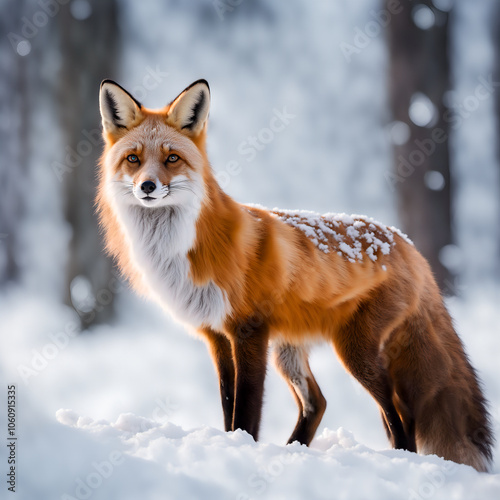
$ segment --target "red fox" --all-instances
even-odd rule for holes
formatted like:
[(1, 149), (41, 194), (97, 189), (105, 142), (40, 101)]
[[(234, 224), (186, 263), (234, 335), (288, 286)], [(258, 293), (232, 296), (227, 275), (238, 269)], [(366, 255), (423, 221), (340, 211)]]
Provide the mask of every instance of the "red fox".
[(346, 369), (368, 390), (379, 406), (387, 435), (394, 448), (433, 454), (486, 471), (492, 457), (493, 437), (485, 400), (476, 377), (453, 326), (427, 262), (402, 233), (366, 217), (266, 209), (237, 203), (218, 186), (204, 148), (211, 91), (206, 80), (197, 80), (161, 110), (147, 109), (111, 79), (102, 81), (99, 93), (105, 146), (101, 161), (97, 205), (109, 252), (136, 290), (154, 299), (180, 321), (195, 329), (206, 341), (216, 367), (226, 431), (242, 429), (258, 439), (269, 343), (273, 348), (275, 366), (288, 383), (300, 411), (289, 441), (310, 445), (327, 405), (307, 362), (310, 344), (330, 341)]

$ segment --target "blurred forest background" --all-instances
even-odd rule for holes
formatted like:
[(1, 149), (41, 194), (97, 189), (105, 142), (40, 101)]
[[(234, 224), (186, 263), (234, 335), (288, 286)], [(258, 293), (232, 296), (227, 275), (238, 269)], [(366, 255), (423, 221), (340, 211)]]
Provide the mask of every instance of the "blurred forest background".
[[(471, 360), (483, 381), (497, 437), (500, 432), (499, 338), (500, 256), (500, 2), (496, 0), (71, 0), (0, 0), (0, 380), (18, 385), (19, 498), (62, 498), (75, 493), (75, 481), (87, 475), (115, 449), (128, 456), (118, 472), (91, 493), (96, 500), (139, 498), (247, 498), (257, 492), (244, 482), (261, 466), (271, 465), (264, 452), (248, 456), (245, 444), (225, 453), (206, 454), (211, 438), (186, 438), (197, 449), (195, 456), (163, 434), (152, 445), (135, 458), (129, 447), (72, 427), (78, 423), (105, 420), (113, 435), (122, 423), (142, 420), (164, 426), (178, 436), (190, 429), (216, 440), (222, 423), (218, 382), (206, 348), (154, 305), (131, 294), (104, 253), (94, 210), (96, 167), (102, 149), (98, 96), (100, 82), (107, 77), (116, 80), (147, 107), (162, 107), (193, 81), (203, 77), (210, 83), (212, 100), (207, 148), (221, 186), (238, 201), (292, 209), (365, 214), (405, 231), (430, 261)], [(344, 369), (327, 346), (317, 346), (311, 354), (311, 366), (329, 404), (322, 422), (326, 434), (352, 432), (363, 446), (345, 457), (336, 472), (365, 490), (373, 483), (358, 480), (380, 472), (381, 489), (364, 495), (374, 498), (413, 497), (410, 489), (435, 483), (434, 471), (452, 478), (424, 458), (395, 456), (387, 476), (387, 441), (374, 401)], [(264, 443), (284, 444), (296, 419), (296, 406), (284, 382), (272, 369), (268, 371), (261, 437)], [(323, 475), (315, 460), (288, 482), (286, 474), (274, 482), (283, 498), (296, 498), (310, 483), (323, 492), (330, 492), (332, 474)], [(365, 460), (366, 446), (381, 450), (380, 469), (352, 466)], [(465, 488), (443, 489), (440, 496), (465, 498), (472, 484), (493, 484), (487, 475)], [(229, 495), (208, 495), (204, 487), (217, 483)], [(279, 132), (269, 129), (275, 115), (288, 117)], [(143, 432), (127, 436), (127, 443), (143, 442)], [(60, 409), (71, 409), (69, 422), (60, 420)], [(0, 411), (0, 427), (7, 429), (6, 410)], [(301, 485), (291, 496), (279, 489)], [(457, 481), (472, 476), (460, 469)], [(416, 460), (421, 460), (420, 475), (415, 477)], [(195, 479), (197, 466), (206, 480)]]
[[(161, 107), (195, 79), (206, 78), (211, 86), (213, 99), (209, 129), (209, 155), (223, 187), (239, 201), (320, 211), (364, 213), (402, 228), (428, 258), (445, 295), (456, 295), (468, 287), (495, 285), (499, 280), (500, 230), (499, 217), (500, 17), (500, 3), (494, 0), (359, 0), (267, 2), (263, 0), (134, 1), (130, 0), (0, 0), (0, 119), (2, 160), (0, 166), (0, 287), (20, 286), (28, 293), (47, 295), (74, 308), (85, 327), (110, 320), (117, 312), (114, 293), (122, 286), (110, 260), (104, 254), (93, 206), (96, 182), (96, 167), (101, 149), (98, 87), (104, 77), (118, 81), (148, 107)], [(248, 154), (248, 137), (259, 136), (277, 111), (294, 115), (288, 126)]]

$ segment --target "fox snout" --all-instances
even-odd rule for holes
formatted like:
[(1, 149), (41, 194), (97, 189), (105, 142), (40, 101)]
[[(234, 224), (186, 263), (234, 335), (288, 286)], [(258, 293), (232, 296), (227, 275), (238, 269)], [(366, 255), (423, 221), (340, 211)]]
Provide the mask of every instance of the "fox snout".
[(156, 188), (156, 184), (152, 181), (150, 180), (146, 180), (148, 181), (143, 182), (140, 186), (141, 191), (148, 195), (153, 192)]
[(138, 179), (133, 188), (133, 194), (136, 199), (140, 201), (142, 205), (151, 207), (157, 205), (163, 201), (164, 202), (169, 193), (169, 185), (162, 182), (157, 178), (146, 176), (141, 177), (143, 178)]

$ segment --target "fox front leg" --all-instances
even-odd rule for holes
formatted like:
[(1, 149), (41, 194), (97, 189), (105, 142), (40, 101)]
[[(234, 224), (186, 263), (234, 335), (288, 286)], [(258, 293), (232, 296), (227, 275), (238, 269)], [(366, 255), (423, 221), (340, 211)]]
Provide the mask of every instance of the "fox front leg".
[(247, 431), (257, 442), (259, 431), (263, 400), (264, 384), (266, 372), (269, 334), (268, 326), (250, 321), (246, 323), (235, 325), (231, 339), (231, 344), (235, 369), (235, 391), (233, 421), (232, 430), (241, 429)]
[(235, 369), (230, 341), (221, 333), (208, 329), (203, 332), (208, 342), (209, 350), (215, 365), (219, 380), (219, 384), (220, 394), (224, 418), (224, 427), (226, 432), (231, 431), (233, 419), (234, 401)]

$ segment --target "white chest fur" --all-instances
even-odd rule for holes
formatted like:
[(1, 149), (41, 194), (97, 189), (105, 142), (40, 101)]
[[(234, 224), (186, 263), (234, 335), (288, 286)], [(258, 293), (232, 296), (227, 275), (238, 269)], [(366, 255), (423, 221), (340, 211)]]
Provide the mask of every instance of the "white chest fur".
[(118, 209), (120, 221), (128, 238), (132, 260), (142, 277), (144, 284), (154, 298), (177, 319), (194, 327), (210, 326), (215, 329), (220, 329), (229, 310), (229, 306), (226, 294), (212, 281), (202, 286), (195, 285), (190, 278), (190, 263), (186, 253), (193, 246), (195, 239), (196, 212), (175, 206), (162, 207), (157, 209), (137, 206), (123, 206)]

